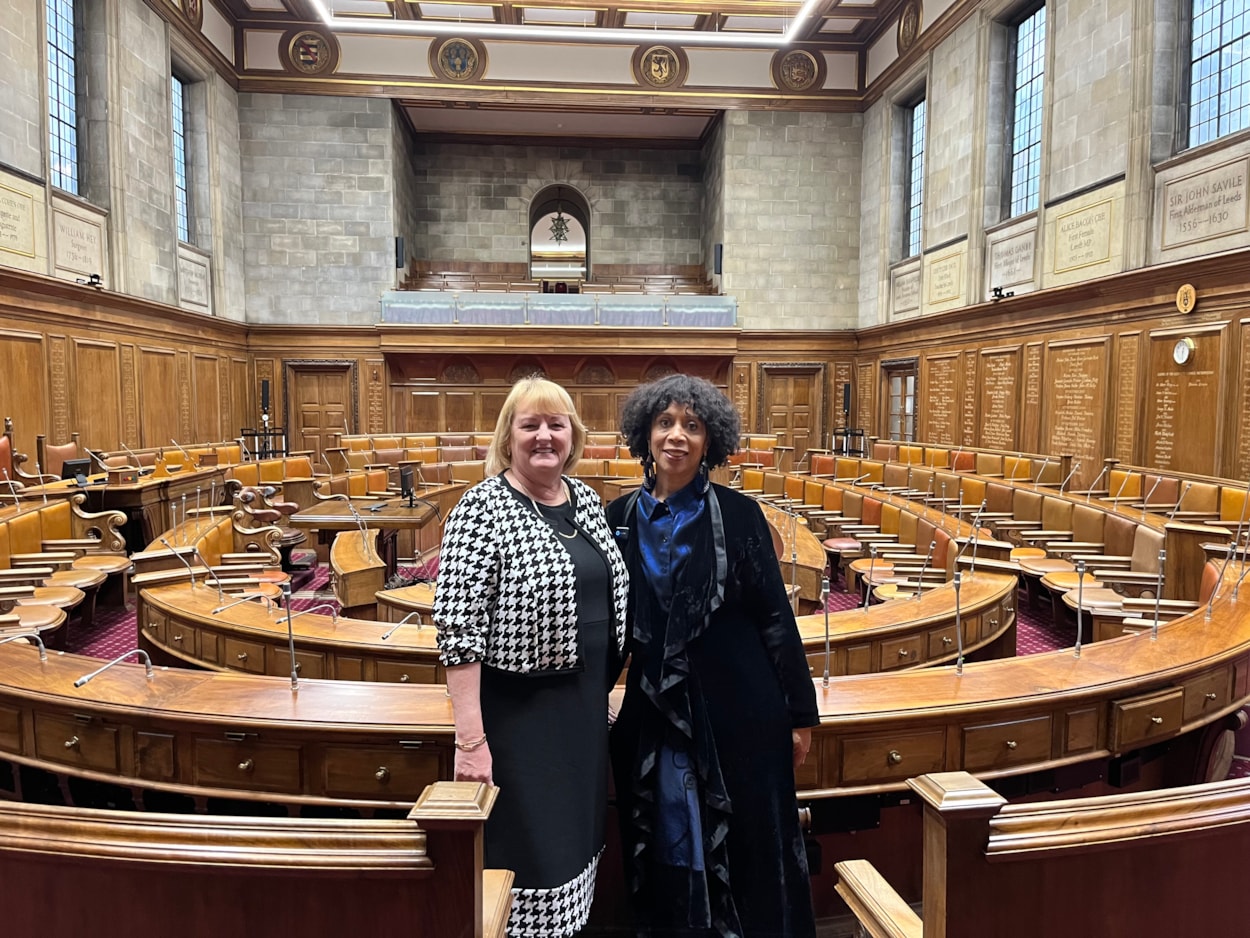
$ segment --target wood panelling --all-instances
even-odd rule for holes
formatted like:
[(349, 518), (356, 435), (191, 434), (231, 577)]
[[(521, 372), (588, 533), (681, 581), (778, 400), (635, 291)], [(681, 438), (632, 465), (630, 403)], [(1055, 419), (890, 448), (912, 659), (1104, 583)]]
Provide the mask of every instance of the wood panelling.
[(0, 374), (4, 375), (0, 383), (0, 417), (12, 415), (15, 419), (15, 447), (20, 452), (34, 452), (35, 435), (40, 432), (47, 406), (45, 367), (46, 350), (43, 335), (38, 333), (11, 331), (0, 331)]
[(1047, 353), (1045, 401), (1046, 426), (1041, 448), (1031, 448), (1026, 440), (1023, 448), (1057, 455), (1070, 455), (1082, 463), (1078, 481), (1092, 480), (1099, 470), (1104, 446), (1104, 428), (1107, 422), (1108, 384), (1108, 339), (1103, 336), (1090, 339), (1049, 343)]
[(223, 434), (221, 424), (221, 402), (218, 384), (219, 370), (219, 359), (214, 356), (200, 354), (193, 357), (192, 362), (194, 405), (188, 442), (196, 442), (220, 439)]
[[(1136, 451), (1138, 415), (1141, 399), (1138, 385), (1141, 332), (1134, 331), (1120, 334), (1116, 339), (1116, 360), (1114, 384), (1115, 400), (1113, 445), (1111, 455), (1123, 462), (1136, 465), (1141, 460)], [(1077, 485), (1092, 483), (1092, 475), (1078, 475)]]
[(229, 385), (230, 398), (229, 403), (229, 416), (225, 429), (225, 435), (232, 438), (247, 424), (250, 409), (250, 402), (247, 390), (252, 386), (249, 377), (250, 370), (248, 360), (243, 357), (231, 357), (228, 364), (230, 378)]
[[(1227, 323), (1219, 323), (1200, 329), (1166, 329), (1150, 332), (1147, 358), (1151, 376), (1147, 392), (1145, 415), (1146, 459), (1150, 465), (1185, 473), (1213, 475), (1220, 463), (1218, 421), (1220, 398), (1219, 373)], [(1172, 358), (1177, 342), (1192, 338), (1194, 349), (1189, 362), (1178, 364)]]
[[(74, 371), (78, 378), (74, 386), (74, 403), (72, 409), (78, 425), (85, 428), (92, 428), (89, 435), (84, 435), (83, 443), (101, 449), (116, 449), (122, 440), (119, 432), (121, 413), (119, 394), (122, 390), (120, 350), (116, 344), (90, 341), (79, 339), (74, 342)], [(141, 438), (137, 435), (125, 440), (130, 446), (141, 445)], [(172, 394), (167, 394), (167, 400), (172, 400)], [(172, 365), (172, 354), (168, 358)]]
[(981, 351), (981, 378), (979, 399), (980, 421), (980, 434), (975, 446), (1004, 450), (1017, 449), (1020, 408), (1020, 348), (994, 348)]
[(1241, 331), (1240, 354), (1234, 374), (1240, 376), (1240, 392), (1238, 396), (1236, 412), (1238, 416), (1237, 424), (1236, 457), (1233, 477), (1240, 479), (1250, 477), (1250, 380), (1247, 380), (1247, 374), (1250, 370), (1250, 319), (1243, 319), (1238, 323)]
[(955, 445), (958, 439), (960, 407), (959, 388), (959, 360), (956, 352), (926, 357), (922, 361), (920, 385), (924, 390), (922, 397), (924, 406), (918, 409), (921, 422), (919, 439), (938, 445)]
[(140, 392), (143, 398), (142, 416), (138, 441), (124, 440), (131, 447), (167, 446), (171, 438), (179, 437), (181, 395), (178, 388), (178, 359), (174, 349), (139, 345), (137, 359)]

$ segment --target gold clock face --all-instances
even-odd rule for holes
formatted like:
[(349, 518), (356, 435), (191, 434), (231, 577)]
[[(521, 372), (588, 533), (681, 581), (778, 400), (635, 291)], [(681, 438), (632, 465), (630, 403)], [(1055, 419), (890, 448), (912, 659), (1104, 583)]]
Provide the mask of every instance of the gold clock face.
[(1191, 360), (1195, 346), (1194, 339), (1185, 336), (1184, 338), (1178, 339), (1173, 348), (1173, 358), (1175, 363), (1179, 365), (1185, 365)]

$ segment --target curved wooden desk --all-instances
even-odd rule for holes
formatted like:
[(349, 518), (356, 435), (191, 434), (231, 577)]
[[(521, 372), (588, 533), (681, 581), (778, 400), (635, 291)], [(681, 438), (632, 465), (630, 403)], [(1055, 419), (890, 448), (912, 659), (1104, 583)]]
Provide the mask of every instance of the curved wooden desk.
[(799, 587), (799, 596), (811, 603), (819, 603), (823, 576), (827, 561), (826, 555), (820, 541), (811, 531), (805, 521), (783, 511), (765, 501), (757, 500), (769, 524), (781, 537), (782, 551), (779, 557), (783, 578), (787, 585), (794, 583)]
[[(142, 590), (137, 615), (140, 645), (158, 660), (221, 671), (240, 671), (253, 674), (289, 675), (291, 671), (285, 611), (269, 609), (257, 602), (244, 602), (213, 616), (212, 610), (222, 605), (214, 588), (202, 583), (194, 589), (183, 583)], [(298, 672), (302, 678), (409, 683), (444, 683), (445, 679), (435, 643), (435, 629), (413, 623), (401, 626), (387, 639), (381, 637), (391, 630), (388, 623), (296, 611), (292, 616)]]

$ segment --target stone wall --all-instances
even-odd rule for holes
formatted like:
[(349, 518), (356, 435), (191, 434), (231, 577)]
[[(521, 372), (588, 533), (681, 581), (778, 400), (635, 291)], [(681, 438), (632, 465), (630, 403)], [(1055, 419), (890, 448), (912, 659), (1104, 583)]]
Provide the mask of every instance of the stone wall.
[(42, 123), (47, 91), (41, 81), (40, 62), (46, 42), (40, 31), (39, 3), (35, 0), (0, 0), (0, 88), (5, 90), (0, 97), (0, 164), (37, 178), (44, 178), (43, 151), (46, 145), (42, 137)]
[(725, 137), (723, 121), (717, 120), (707, 137), (703, 150), (704, 184), (702, 218), (702, 240), (703, 262), (708, 278), (719, 287), (722, 277), (714, 272), (715, 246), (724, 242), (724, 167)]
[(243, 192), (239, 143), (238, 93), (215, 72), (207, 79), (208, 99), (211, 188), (211, 241), (213, 257), (214, 311), (217, 316), (241, 321), (246, 319), (243, 201)]
[(419, 208), (417, 161), (417, 144), (415, 135), (406, 119), (396, 110), (393, 123), (394, 209), (394, 224), (396, 237), (404, 237), (406, 257), (402, 259), (406, 268), (410, 259), (417, 257), (418, 233), (424, 220)]
[(394, 284), (393, 109), (390, 100), (246, 93), (239, 95), (239, 113), (247, 320), (254, 323), (325, 323), (368, 324), (378, 320), (380, 295)]
[(861, 115), (770, 111), (732, 111), (725, 113), (724, 176), (724, 274), (721, 291), (738, 297), (740, 325), (746, 329), (823, 329), (852, 327), (856, 321), (860, 224)]
[(589, 251), (593, 264), (652, 264), (685, 265), (702, 263), (702, 175), (698, 151), (537, 146), (486, 146), (418, 141), (416, 164), (418, 209), (423, 217), (416, 256), (428, 260), (529, 263), (528, 207), (532, 198), (547, 185), (561, 184), (577, 188), (590, 205)]

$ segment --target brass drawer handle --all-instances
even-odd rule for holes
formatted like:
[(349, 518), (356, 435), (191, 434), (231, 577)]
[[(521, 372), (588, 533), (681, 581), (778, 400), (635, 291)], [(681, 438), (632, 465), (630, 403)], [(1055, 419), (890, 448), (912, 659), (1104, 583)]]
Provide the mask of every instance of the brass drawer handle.
[(183, 642), (183, 637), (182, 633), (177, 635), (173, 636), (172, 640), (175, 642)]
[(894, 765), (900, 764), (904, 756), (897, 750), (891, 750), (888, 754), (888, 760), (889, 764)]
[(375, 779), (380, 782), (384, 782), (388, 780), (390, 775), (389, 769), (385, 766), (381, 766), (374, 772)]
[(943, 635), (941, 640), (944, 645), (950, 645), (953, 641), (951, 637)]
[(248, 659), (248, 652), (243, 652), (236, 655), (237, 660), (241, 662), (246, 662)]
[(410, 677), (408, 673), (402, 673), (399, 680), (402, 683), (410, 682)]
[(1217, 700), (1217, 694), (1213, 692), (1209, 692), (1205, 694), (1205, 699), (1212, 701)]
[(992, 617), (989, 619), (991, 628), (997, 627), (999, 623), (999, 619), (996, 617)]
[(1007, 749), (1012, 750), (1016, 750), (1018, 743), (1014, 740), (1007, 740), (1005, 744)]
[(901, 658), (905, 658), (908, 656), (909, 652), (907, 649), (900, 649), (897, 655)]
[(76, 735), (65, 741), (64, 748), (69, 749), (73, 749), (78, 747), (80, 742), (80, 738)]
[(250, 773), (254, 768), (254, 761), (252, 758), (248, 758), (238, 764), (238, 771)]
[(1163, 718), (1159, 716), (1151, 716), (1150, 719), (1152, 723), (1158, 725), (1164, 722)]
[(294, 669), (297, 673), (301, 671), (302, 669), (302, 663), (298, 662), (295, 665)]

